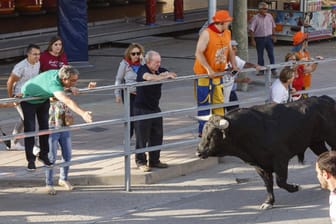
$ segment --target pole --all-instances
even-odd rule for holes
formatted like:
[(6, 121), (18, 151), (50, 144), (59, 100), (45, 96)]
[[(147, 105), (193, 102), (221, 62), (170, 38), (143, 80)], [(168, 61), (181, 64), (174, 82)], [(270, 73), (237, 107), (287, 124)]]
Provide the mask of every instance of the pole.
[(155, 25), (156, 17), (155, 19), (156, 15), (156, 0), (146, 0), (146, 25), (152, 26)]
[(216, 0), (209, 0), (208, 3), (209, 7), (207, 8), (209, 8), (208, 13), (208, 24), (212, 23), (212, 18), (215, 14), (216, 10)]
[[(247, 1), (245, 0), (236, 0), (231, 2), (233, 2), (233, 15), (234, 19), (232, 25), (232, 39), (234, 39), (239, 43), (238, 48), (238, 54), (243, 60), (248, 61), (248, 44), (247, 23)], [(247, 83), (239, 83), (238, 88), (242, 90), (243, 91), (247, 91), (248, 85)], [(244, 73), (240, 73), (238, 77), (244, 77), (248, 74)]]

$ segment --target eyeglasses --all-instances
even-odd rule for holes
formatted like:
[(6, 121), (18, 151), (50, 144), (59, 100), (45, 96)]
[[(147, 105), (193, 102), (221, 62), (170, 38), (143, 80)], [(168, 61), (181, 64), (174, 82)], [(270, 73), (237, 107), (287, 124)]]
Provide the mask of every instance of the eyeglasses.
[(260, 10), (268, 10), (268, 8), (260, 8)]
[(141, 55), (141, 52), (131, 52), (131, 55), (134, 56), (136, 55), (139, 56)]
[(224, 25), (224, 22), (217, 22), (214, 24), (219, 25)]

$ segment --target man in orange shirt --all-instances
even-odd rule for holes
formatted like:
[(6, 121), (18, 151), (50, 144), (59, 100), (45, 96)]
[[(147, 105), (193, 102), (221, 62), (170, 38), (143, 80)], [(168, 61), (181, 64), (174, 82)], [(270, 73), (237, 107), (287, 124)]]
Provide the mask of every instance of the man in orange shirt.
[[(219, 104), (224, 103), (223, 86), (223, 82), (222, 77), (216, 77), (216, 73), (224, 72), (227, 62), (230, 60), (233, 70), (237, 70), (235, 59), (235, 55), (231, 48), (230, 42), (231, 40), (231, 32), (229, 29), (229, 25), (233, 19), (227, 10), (218, 10), (213, 17), (213, 22), (205, 29), (201, 33), (197, 45), (195, 54), (196, 58), (194, 65), (194, 74), (199, 75), (208, 74), (209, 78), (201, 78), (196, 81), (196, 90), (198, 106), (205, 106), (211, 104)], [(224, 114), (224, 107), (212, 109), (212, 113), (223, 116)], [(199, 116), (209, 115), (211, 110), (197, 111)], [(205, 121), (199, 121), (199, 135), (201, 136)]]

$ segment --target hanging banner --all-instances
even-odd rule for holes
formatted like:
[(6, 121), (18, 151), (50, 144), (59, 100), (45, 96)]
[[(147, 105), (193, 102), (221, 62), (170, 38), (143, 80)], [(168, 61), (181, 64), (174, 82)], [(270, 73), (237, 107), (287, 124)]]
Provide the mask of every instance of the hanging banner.
[(88, 61), (88, 41), (87, 18), (87, 4), (86, 0), (58, 0), (58, 32), (62, 39), (65, 51), (67, 55), (69, 62)]

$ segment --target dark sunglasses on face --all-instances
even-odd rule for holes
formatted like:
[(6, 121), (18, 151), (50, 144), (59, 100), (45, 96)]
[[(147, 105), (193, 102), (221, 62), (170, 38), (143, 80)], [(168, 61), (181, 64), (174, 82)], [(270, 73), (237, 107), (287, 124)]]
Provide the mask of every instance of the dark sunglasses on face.
[(131, 52), (131, 55), (134, 56), (136, 55), (139, 56), (141, 55), (141, 52)]

